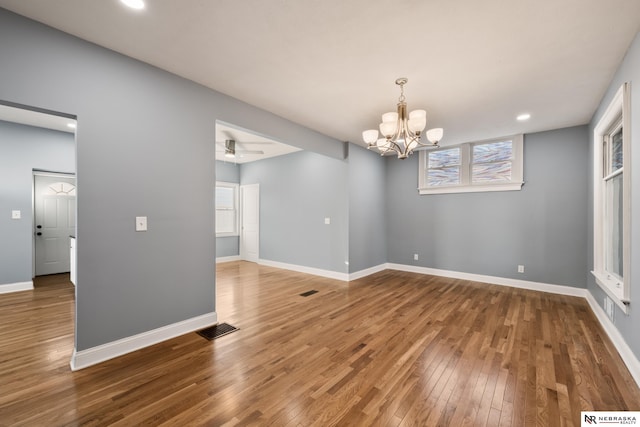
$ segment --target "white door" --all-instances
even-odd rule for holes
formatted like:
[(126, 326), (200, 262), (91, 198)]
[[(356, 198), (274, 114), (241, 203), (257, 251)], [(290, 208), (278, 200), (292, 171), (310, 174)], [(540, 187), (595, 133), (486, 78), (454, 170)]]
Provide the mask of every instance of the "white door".
[(259, 184), (253, 184), (249, 185), (244, 185), (240, 186), (241, 200), (241, 221), (240, 244), (240, 257), (244, 260), (254, 262), (258, 262), (259, 256)]
[(56, 176), (34, 175), (34, 206), (35, 276), (70, 272), (70, 241), (69, 236), (75, 234), (76, 190), (74, 177), (64, 176)]

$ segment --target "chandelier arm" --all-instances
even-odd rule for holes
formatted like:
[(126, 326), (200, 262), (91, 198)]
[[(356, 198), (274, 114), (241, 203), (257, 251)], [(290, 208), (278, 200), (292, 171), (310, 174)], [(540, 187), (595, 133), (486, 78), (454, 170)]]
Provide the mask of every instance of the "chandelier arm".
[(393, 139), (389, 138), (387, 138), (387, 142), (391, 145), (389, 145), (390, 149), (391, 149), (399, 153), (401, 152), (401, 148)]

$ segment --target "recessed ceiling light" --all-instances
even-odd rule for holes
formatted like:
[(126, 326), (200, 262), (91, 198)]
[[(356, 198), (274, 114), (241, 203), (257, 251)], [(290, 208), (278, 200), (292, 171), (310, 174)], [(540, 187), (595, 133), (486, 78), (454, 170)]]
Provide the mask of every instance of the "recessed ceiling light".
[(120, 0), (122, 3), (129, 7), (133, 9), (139, 10), (144, 9), (145, 5), (144, 1), (142, 0)]
[(77, 127), (76, 123), (69, 123), (68, 122), (67, 127), (74, 129), (78, 128)]
[(528, 113), (524, 113), (517, 116), (517, 118), (518, 121), (525, 121), (529, 119), (530, 119), (531, 115)]

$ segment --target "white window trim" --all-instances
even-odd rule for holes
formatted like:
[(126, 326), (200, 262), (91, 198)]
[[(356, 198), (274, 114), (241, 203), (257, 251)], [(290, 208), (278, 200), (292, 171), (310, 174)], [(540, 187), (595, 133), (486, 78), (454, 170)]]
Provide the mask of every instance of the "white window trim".
[[(630, 95), (630, 83), (624, 83), (619, 89), (594, 129), (594, 163), (593, 167), (594, 233), (593, 274), (596, 282), (615, 303), (627, 314), (630, 301), (630, 253), (631, 209), (631, 134)], [(606, 228), (604, 224), (604, 211), (603, 200), (604, 194), (603, 173), (603, 138), (619, 119), (622, 114), (623, 139), (623, 236), (628, 237), (623, 240), (623, 277), (622, 282), (606, 273), (604, 257), (604, 235)]]
[[(429, 187), (426, 181), (426, 174), (428, 153), (436, 150), (421, 151), (419, 155), (419, 194), (421, 195), (498, 191), (515, 191), (520, 190), (523, 184), (523, 134), (509, 136), (442, 147), (441, 149), (461, 148), (461, 183), (452, 185)], [(512, 174), (513, 180), (509, 183), (471, 183), (469, 178), (472, 165), (470, 157), (471, 147), (475, 145), (497, 142), (506, 140), (511, 140), (513, 153), (512, 168)]]
[[(238, 227), (239, 219), (239, 184), (235, 183), (220, 181), (216, 181), (216, 187), (225, 187), (234, 188), (234, 202), (236, 215), (235, 224), (235, 228), (234, 232), (228, 232), (216, 233), (216, 237), (230, 237), (239, 236), (239, 225)], [(217, 213), (217, 207), (214, 203), (214, 209)]]

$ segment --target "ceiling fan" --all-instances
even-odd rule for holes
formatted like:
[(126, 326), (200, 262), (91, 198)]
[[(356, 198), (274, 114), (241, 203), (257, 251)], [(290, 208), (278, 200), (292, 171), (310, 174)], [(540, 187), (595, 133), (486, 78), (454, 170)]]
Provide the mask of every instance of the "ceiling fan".
[(237, 153), (241, 157), (246, 154), (263, 155), (265, 151), (259, 150), (253, 150), (245, 148), (245, 144), (248, 145), (269, 144), (273, 144), (272, 142), (264, 141), (258, 141), (252, 142), (248, 141), (242, 142), (237, 141), (229, 132), (224, 131), (225, 136), (227, 139), (223, 142), (219, 142), (215, 143), (221, 148), (217, 151), (221, 154), (224, 150), (224, 156), (227, 158), (234, 159)]
[(240, 155), (247, 154), (254, 154), (261, 155), (265, 153), (261, 150), (249, 150), (241, 148), (241, 144), (232, 139), (227, 139), (224, 143), (224, 153), (225, 157), (230, 158), (235, 158), (236, 153)]

